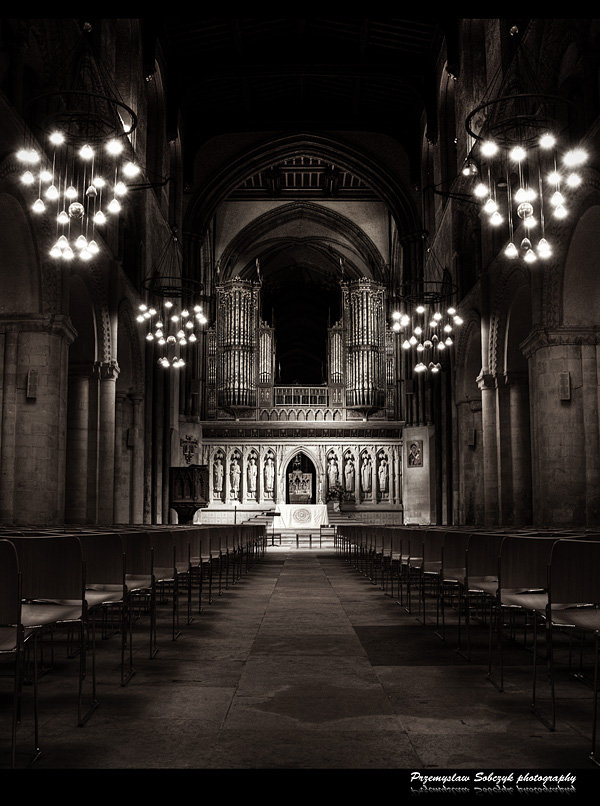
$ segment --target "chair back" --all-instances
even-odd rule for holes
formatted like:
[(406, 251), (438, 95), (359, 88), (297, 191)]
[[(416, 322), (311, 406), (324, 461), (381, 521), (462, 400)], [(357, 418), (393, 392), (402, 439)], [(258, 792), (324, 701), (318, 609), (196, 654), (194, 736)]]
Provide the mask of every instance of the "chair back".
[(500, 551), (498, 578), (500, 589), (509, 590), (546, 590), (548, 583), (548, 567), (553, 546), (558, 538), (554, 536), (506, 535), (502, 541)]
[(496, 580), (498, 575), (498, 567), (500, 551), (504, 535), (500, 533), (473, 532), (469, 535), (466, 553), (466, 584), (470, 578)]
[(600, 604), (600, 539), (592, 540), (587, 539), (560, 539), (553, 544), (551, 553), (548, 580), (549, 600), (550, 604)]
[(16, 625), (20, 624), (21, 614), (20, 572), (17, 552), (13, 543), (6, 539), (0, 539), (0, 626)]
[(122, 537), (117, 533), (104, 533), (100, 534), (88, 533), (80, 533), (78, 538), (82, 548), (86, 571), (86, 586), (99, 584), (124, 585), (125, 577), (125, 554)]
[(77, 537), (51, 536), (29, 536), (27, 537), (15, 537), (10, 541), (15, 545), (19, 561), (19, 566), (22, 576), (22, 595), (24, 599), (34, 600), (38, 599), (63, 600), (84, 600), (84, 567), (81, 543)]

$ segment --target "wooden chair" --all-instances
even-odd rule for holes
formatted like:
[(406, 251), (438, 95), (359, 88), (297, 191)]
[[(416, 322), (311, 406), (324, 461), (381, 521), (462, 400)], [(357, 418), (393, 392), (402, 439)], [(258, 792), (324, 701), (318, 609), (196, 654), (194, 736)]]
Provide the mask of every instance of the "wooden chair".
[(545, 624), (546, 654), (550, 685), (551, 713), (549, 721), (544, 717), (536, 701), (537, 654), (534, 650), (534, 669), (532, 699), (532, 710), (551, 731), (556, 729), (556, 668), (555, 635), (559, 631), (591, 636), (593, 641), (594, 671), (592, 684), (594, 693), (593, 702), (592, 738), (590, 760), (600, 767), (600, 760), (596, 755), (596, 742), (597, 726), (600, 648), (600, 539), (558, 539), (553, 545), (548, 566), (547, 601), (544, 616)]
[(158, 652), (156, 634), (156, 591), (152, 542), (148, 533), (140, 530), (120, 532), (125, 554), (125, 579), (127, 591), (129, 613), (132, 624), (144, 612), (149, 612), (149, 656), (151, 660)]
[(11, 541), (16, 548), (22, 580), (22, 622), (25, 630), (35, 630), (40, 637), (51, 634), (53, 643), (56, 630), (64, 627), (79, 634), (75, 639), (75, 650), (79, 657), (79, 677), (77, 703), (78, 725), (84, 725), (97, 707), (95, 671), (95, 645), (93, 632), (91, 638), (91, 668), (92, 688), (91, 703), (84, 712), (84, 682), (87, 676), (87, 660), (89, 633), (88, 607), (85, 592), (85, 570), (81, 543), (77, 537), (57, 536), (12, 537)]
[[(471, 623), (475, 619), (483, 622), (490, 619), (498, 588), (498, 568), (500, 549), (505, 534), (492, 532), (472, 532), (468, 537), (465, 560), (465, 570), (464, 585), (459, 592), (460, 598), (458, 605), (458, 639), (457, 652), (467, 660), (471, 661), (472, 654)], [(467, 646), (466, 655), (462, 646), (462, 616), (464, 612)]]
[(37, 645), (37, 631), (24, 626), (22, 619), (22, 584), (17, 552), (13, 543), (3, 537), (0, 541), (0, 655), (12, 656), (14, 662), (13, 673), (13, 696), (11, 730), (10, 767), (16, 768), (17, 742), (17, 733), (21, 718), (21, 703), (24, 674), (26, 646), (30, 641), (33, 645), (33, 704), (34, 726), (34, 749), (31, 764), (41, 755), (39, 743)]
[[(493, 616), (490, 620), (489, 660), (487, 678), (502, 692), (504, 688), (504, 664), (503, 651), (505, 634), (504, 619), (508, 616), (511, 636), (514, 637), (517, 616), (523, 618), (523, 645), (527, 646), (527, 635), (528, 627), (532, 627), (533, 643), (536, 644), (536, 632), (540, 614), (545, 613), (548, 601), (547, 585), (548, 581), (548, 566), (553, 545), (558, 538), (554, 536), (516, 535), (506, 535), (501, 542), (498, 569), (498, 579), (496, 595), (493, 601)], [(493, 644), (492, 635), (495, 630), (497, 639), (499, 675), (497, 681), (493, 674)]]

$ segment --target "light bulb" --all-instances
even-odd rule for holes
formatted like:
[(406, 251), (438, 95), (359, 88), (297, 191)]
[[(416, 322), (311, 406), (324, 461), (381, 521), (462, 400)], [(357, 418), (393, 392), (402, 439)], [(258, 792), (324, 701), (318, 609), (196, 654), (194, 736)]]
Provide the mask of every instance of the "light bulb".
[(568, 186), (573, 188), (579, 186), (581, 183), (581, 178), (578, 174), (572, 173), (567, 177), (566, 182)]
[(406, 327), (410, 323), (410, 319), (408, 315), (404, 314), (401, 319), (400, 322), (401, 326)]
[(117, 213), (121, 210), (121, 206), (117, 199), (113, 197), (113, 200), (109, 203), (108, 208), (109, 212), (113, 213)]
[(129, 161), (123, 168), (123, 173), (128, 177), (135, 177), (140, 171), (140, 167)]
[(100, 210), (94, 214), (94, 223), (101, 226), (105, 224), (106, 222), (106, 217), (103, 212), (103, 211)]
[(503, 219), (499, 212), (495, 211), (490, 218), (490, 223), (494, 226), (498, 226), (502, 223)]
[(479, 198), (483, 198), (488, 195), (489, 189), (487, 185), (480, 183), (475, 187), (474, 192), (475, 196)]
[(564, 202), (564, 198), (562, 194), (558, 191), (555, 191), (550, 200), (552, 205), (556, 207)]
[(515, 245), (511, 241), (507, 246), (505, 250), (505, 255), (510, 258), (516, 258), (518, 255), (518, 251)]
[(27, 170), (22, 176), (21, 179), (24, 185), (32, 185), (35, 181), (35, 179), (31, 171)]
[(418, 305), (416, 309), (416, 312), (420, 314), (424, 313), (425, 309), (426, 308), (422, 305)]
[(548, 176), (548, 181), (553, 184), (557, 185), (561, 182), (561, 177), (559, 173), (555, 171), (551, 172)]
[(411, 345), (410, 341), (406, 340), (405, 340), (402, 345), (403, 349), (407, 350), (410, 349)]
[(492, 156), (496, 154), (498, 150), (498, 146), (492, 141), (488, 140), (483, 143), (481, 147), (482, 154), (486, 156)]
[(484, 206), (484, 209), (486, 212), (491, 214), (497, 210), (497, 205), (495, 201), (491, 198), (490, 199), (489, 197)]
[(578, 149), (574, 149), (566, 153), (563, 158), (564, 163), (568, 166), (573, 166), (582, 164), (588, 158), (586, 153), (583, 149), (579, 148)]
[(549, 244), (545, 238), (541, 238), (538, 244), (538, 253), (541, 258), (546, 258), (551, 256), (552, 252)]
[(542, 148), (552, 148), (556, 143), (556, 138), (550, 133), (544, 133), (540, 138), (539, 143)]
[(80, 254), (80, 258), (85, 261), (89, 261), (93, 256), (92, 253), (87, 246), (83, 248), (82, 248), (79, 254)]
[(62, 255), (63, 259), (70, 261), (74, 258), (74, 254), (70, 246), (68, 246), (63, 250)]
[(90, 145), (86, 144), (81, 148), (79, 153), (82, 159), (87, 160), (91, 160), (94, 156), (94, 152)]
[(75, 246), (79, 249), (83, 249), (87, 247), (87, 240), (84, 235), (80, 235), (77, 239), (75, 243)]
[(110, 154), (117, 155), (121, 153), (123, 149), (123, 143), (119, 140), (112, 140), (107, 143), (106, 148)]
[(116, 195), (120, 195), (121, 196), (126, 194), (127, 192), (127, 186), (122, 182), (117, 182), (114, 188), (114, 191)]
[(196, 342), (197, 341), (196, 337), (194, 333), (191, 333), (188, 338), (188, 341), (192, 342)]
[(92, 184), (97, 188), (103, 188), (106, 184), (105, 180), (101, 177), (99, 176), (95, 176), (92, 181)]
[(47, 189), (45, 194), (48, 199), (50, 200), (54, 200), (58, 199), (59, 195), (58, 189), (53, 185), (50, 185)]
[(57, 219), (58, 223), (62, 225), (68, 224), (69, 220), (69, 217), (67, 213), (63, 210), (58, 214)]
[(561, 204), (560, 204), (558, 205), (557, 205), (554, 212), (554, 216), (557, 218), (562, 219), (566, 217), (567, 215), (567, 211), (565, 207)]
[(57, 258), (62, 256), (62, 250), (55, 244), (50, 251), (50, 256), (54, 258)]
[(524, 256), (524, 260), (529, 263), (536, 261), (537, 257), (533, 249), (528, 249)]
[(93, 254), (97, 254), (99, 251), (99, 247), (97, 243), (93, 238), (89, 243), (88, 246), (89, 251)]
[(65, 140), (64, 136), (60, 131), (56, 131), (51, 134), (49, 138), (51, 142), (55, 145), (59, 145), (63, 143)]
[(52, 179), (52, 174), (50, 171), (43, 169), (40, 173), (40, 180), (45, 183), (50, 182)]
[(33, 211), (37, 213), (41, 213), (45, 210), (45, 206), (43, 201), (42, 200), (38, 198), (34, 203), (32, 206)]
[(70, 199), (75, 199), (77, 196), (77, 191), (75, 187), (71, 185), (67, 188), (65, 192), (65, 196)]
[(526, 157), (526, 153), (525, 149), (521, 146), (516, 146), (511, 150), (510, 155), (511, 159), (518, 162), (522, 161)]

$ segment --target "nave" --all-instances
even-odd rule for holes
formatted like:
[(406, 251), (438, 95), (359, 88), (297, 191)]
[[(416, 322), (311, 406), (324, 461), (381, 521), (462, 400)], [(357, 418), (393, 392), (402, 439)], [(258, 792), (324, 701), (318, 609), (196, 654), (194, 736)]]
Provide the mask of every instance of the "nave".
[[(530, 711), (531, 655), (517, 647), (505, 654), (505, 690), (501, 693), (486, 679), (488, 629), (482, 625), (473, 627), (471, 663), (457, 653), (453, 616), (447, 613), (445, 642), (436, 636), (433, 607), (424, 626), (415, 607), (410, 612), (333, 549), (268, 546), (264, 557), (214, 598), (188, 625), (183, 618), (179, 638), (172, 640), (170, 604), (158, 605), (157, 655), (148, 657), (144, 619), (134, 626), (134, 676), (127, 686), (118, 685), (118, 636), (97, 642), (98, 708), (83, 727), (77, 727), (74, 696), (75, 684), (64, 665), (39, 680), (40, 743), (43, 753), (31, 769), (353, 769), (426, 770), (447, 769), (590, 770), (591, 691), (580, 684), (570, 684), (568, 706), (561, 700), (561, 718), (555, 732), (549, 732)], [(27, 745), (31, 697), (26, 686), (19, 744), (22, 751)]]

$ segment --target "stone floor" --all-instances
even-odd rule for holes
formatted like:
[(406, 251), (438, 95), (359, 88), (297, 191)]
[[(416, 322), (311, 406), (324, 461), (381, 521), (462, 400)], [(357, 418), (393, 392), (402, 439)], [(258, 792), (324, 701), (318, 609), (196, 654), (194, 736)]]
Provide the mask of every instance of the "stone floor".
[[(449, 616), (445, 642), (435, 635), (435, 623), (424, 623), (330, 550), (273, 548), (234, 585), (229, 587), (188, 624), (185, 619), (178, 640), (171, 640), (169, 604), (160, 605), (158, 655), (149, 659), (145, 619), (136, 623), (134, 644), (136, 674), (125, 688), (119, 685), (118, 638), (98, 641), (98, 708), (84, 727), (76, 727), (76, 661), (55, 656), (55, 670), (39, 679), (40, 756), (31, 769), (186, 769), (416, 770), (430, 774), (443, 770), (564, 770), (600, 776), (589, 758), (593, 703), (590, 688), (569, 678), (559, 681), (558, 729), (550, 733), (530, 710), (531, 654), (519, 645), (506, 652), (505, 691), (499, 692), (487, 678), (487, 629), (480, 624), (475, 628), (471, 663), (456, 652), (455, 620)], [(25, 767), (31, 734), (31, 689), (26, 687), (23, 720), (20, 728), (18, 766)], [(10, 701), (10, 681), (0, 680), (4, 752), (0, 764), (8, 766), (8, 733), (5, 723)], [(548, 694), (542, 674), (539, 694)]]

